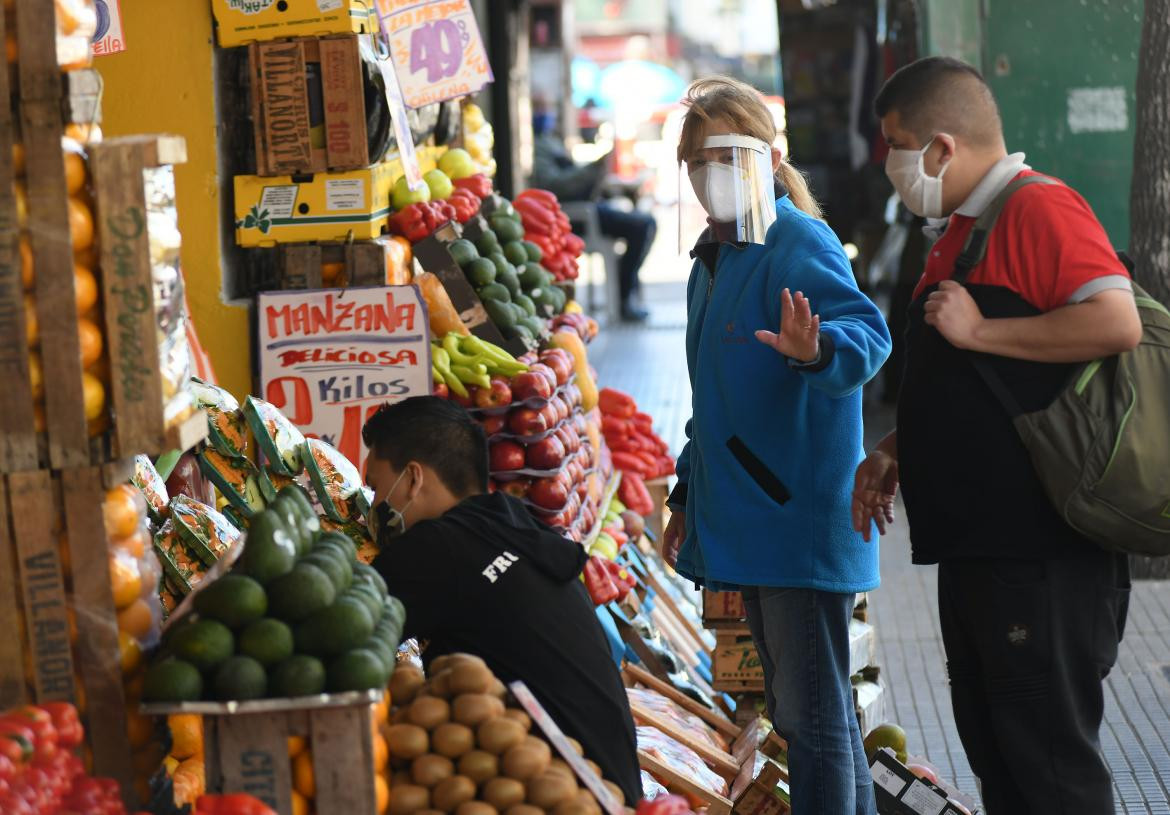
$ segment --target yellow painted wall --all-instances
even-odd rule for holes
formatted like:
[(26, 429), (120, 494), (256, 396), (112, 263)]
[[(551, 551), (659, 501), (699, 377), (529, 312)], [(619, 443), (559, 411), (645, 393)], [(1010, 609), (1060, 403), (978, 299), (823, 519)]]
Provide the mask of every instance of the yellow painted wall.
[(245, 306), (226, 306), (221, 297), (221, 269), (219, 247), (219, 193), (216, 168), (216, 126), (213, 97), (213, 41), (211, 3), (205, 0), (120, 0), (127, 51), (94, 59), (104, 80), (103, 131), (108, 136), (155, 132), (178, 133), (187, 139), (188, 163), (175, 168), (179, 221), (183, 238), (182, 259), (189, 301), (200, 341), (211, 358), (220, 384), (237, 396), (251, 392), (249, 318)]

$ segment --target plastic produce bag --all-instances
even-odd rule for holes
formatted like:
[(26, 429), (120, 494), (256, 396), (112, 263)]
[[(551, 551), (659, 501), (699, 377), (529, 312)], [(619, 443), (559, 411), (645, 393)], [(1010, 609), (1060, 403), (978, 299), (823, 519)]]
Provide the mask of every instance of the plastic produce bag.
[(362, 480), (356, 466), (334, 447), (318, 439), (309, 439), (303, 443), (303, 458), (319, 501), (329, 518), (342, 523), (364, 516), (370, 505), (369, 495), (362, 490)]
[(636, 727), (637, 747), (670, 767), (676, 772), (691, 779), (695, 783), (712, 792), (721, 795), (727, 795), (727, 785), (724, 779), (709, 768), (697, 753), (649, 725)]
[(268, 402), (249, 395), (242, 406), (243, 413), (269, 468), (280, 475), (295, 476), (302, 472), (306, 463), (302, 461), (302, 450), (305, 440), (303, 435), (282, 412)]
[(158, 522), (162, 521), (166, 516), (170, 499), (165, 482), (149, 458), (144, 455), (137, 455), (135, 459), (135, 472), (132, 478), (132, 482), (141, 492), (146, 499), (148, 512), (151, 518)]

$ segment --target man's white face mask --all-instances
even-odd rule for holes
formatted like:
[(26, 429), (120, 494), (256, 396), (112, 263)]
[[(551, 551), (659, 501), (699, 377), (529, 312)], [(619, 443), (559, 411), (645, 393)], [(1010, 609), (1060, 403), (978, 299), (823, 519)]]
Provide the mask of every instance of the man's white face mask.
[(891, 149), (884, 166), (887, 175), (905, 206), (913, 213), (919, 216), (929, 218), (939, 218), (943, 216), (942, 205), (943, 177), (950, 165), (949, 161), (941, 167), (937, 178), (926, 174), (923, 157), (934, 141), (933, 137), (929, 143), (920, 150), (910, 149)]

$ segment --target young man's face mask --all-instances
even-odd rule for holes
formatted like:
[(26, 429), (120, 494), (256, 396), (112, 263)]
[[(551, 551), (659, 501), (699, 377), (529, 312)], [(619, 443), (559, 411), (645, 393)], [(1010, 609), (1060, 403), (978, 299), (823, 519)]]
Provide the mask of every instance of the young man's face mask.
[(891, 149), (886, 161), (885, 170), (887, 175), (905, 206), (913, 213), (919, 216), (929, 218), (939, 218), (943, 216), (942, 198), (943, 186), (943, 177), (950, 165), (949, 161), (941, 167), (937, 176), (933, 177), (926, 173), (924, 165), (924, 156), (934, 141), (933, 137), (929, 143), (920, 150), (910, 149)]
[(400, 511), (391, 505), (389, 500), (407, 472), (403, 470), (390, 489), (385, 499), (371, 506), (366, 519), (369, 533), (379, 544), (402, 535), (406, 530), (404, 514), (409, 508), (414, 499), (409, 499)]

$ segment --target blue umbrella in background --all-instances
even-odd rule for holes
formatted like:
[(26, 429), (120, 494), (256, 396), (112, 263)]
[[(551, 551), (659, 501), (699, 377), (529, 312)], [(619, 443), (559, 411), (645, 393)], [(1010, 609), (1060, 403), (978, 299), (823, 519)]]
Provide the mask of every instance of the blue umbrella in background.
[(607, 108), (662, 105), (678, 102), (685, 90), (686, 84), (680, 75), (668, 66), (644, 60), (627, 60), (610, 65), (602, 71), (598, 85), (598, 104)]
[(598, 89), (602, 73), (600, 66), (594, 60), (583, 57), (575, 57), (571, 63), (572, 100), (575, 107), (582, 109), (590, 98), (599, 104)]

